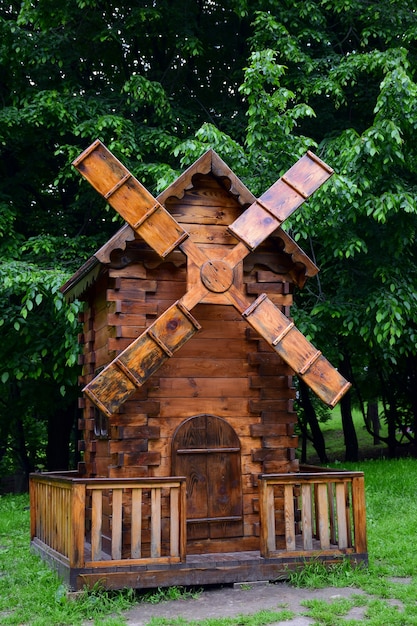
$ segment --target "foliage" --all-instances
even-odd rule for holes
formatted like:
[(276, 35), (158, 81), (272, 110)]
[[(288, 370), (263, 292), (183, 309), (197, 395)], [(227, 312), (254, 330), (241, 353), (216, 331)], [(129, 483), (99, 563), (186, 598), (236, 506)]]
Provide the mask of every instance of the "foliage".
[(395, 430), (413, 442), (417, 431), (416, 286), (417, 270), (413, 245), (416, 232), (416, 111), (417, 12), (411, 0), (387, 0), (366, 4), (353, 0), (235, 0), (203, 2), (180, 0), (136, 3), (113, 0), (78, 0), (57, 5), (50, 0), (11, 0), (0, 7), (0, 222), (2, 319), (7, 338), (1, 360), (2, 403), (0, 429), (12, 410), (20, 417), (14, 422), (22, 437), (20, 453), (31, 458), (28, 428), (47, 422), (44, 398), (50, 397), (48, 410), (58, 413), (63, 400), (56, 388), (74, 396), (76, 305), (64, 306), (56, 287), (116, 230), (112, 212), (69, 166), (72, 160), (96, 138), (100, 138), (150, 190), (159, 191), (208, 147), (213, 147), (255, 194), (261, 193), (307, 149), (314, 149), (337, 173), (292, 219), (288, 230), (321, 267), (319, 278), (312, 280), (293, 311), (298, 324), (336, 365), (349, 362), (358, 406), (381, 398), (390, 427), (390, 452), (395, 452)]

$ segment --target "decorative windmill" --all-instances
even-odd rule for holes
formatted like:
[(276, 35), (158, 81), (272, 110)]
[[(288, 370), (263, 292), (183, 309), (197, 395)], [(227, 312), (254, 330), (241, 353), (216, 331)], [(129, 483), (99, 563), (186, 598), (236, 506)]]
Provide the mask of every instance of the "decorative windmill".
[(227, 229), (239, 242), (231, 249), (226, 249), (223, 258), (209, 258), (206, 250), (193, 242), (186, 231), (171, 215), (113, 155), (98, 139), (74, 161), (73, 165), (125, 220), (131, 227), (160, 257), (164, 258), (177, 247), (187, 256), (187, 292), (169, 308), (86, 386), (83, 391), (101, 411), (110, 417), (154, 372), (200, 329), (200, 325), (190, 312), (200, 301), (233, 305), (255, 330), (328, 406), (334, 407), (351, 386), (264, 293), (252, 303), (239, 287), (239, 267), (244, 258), (266, 239), (320, 186), (332, 175), (333, 170), (310, 151), (235, 220)]

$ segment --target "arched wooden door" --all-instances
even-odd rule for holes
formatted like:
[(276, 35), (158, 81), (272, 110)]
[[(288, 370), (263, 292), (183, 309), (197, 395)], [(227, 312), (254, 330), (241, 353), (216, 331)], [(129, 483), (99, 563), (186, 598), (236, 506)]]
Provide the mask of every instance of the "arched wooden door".
[(187, 477), (187, 541), (241, 537), (243, 533), (243, 517), (241, 475), (240, 442), (234, 430), (225, 420), (212, 415), (202, 414), (188, 419), (180, 425), (174, 433), (172, 461), (174, 475)]

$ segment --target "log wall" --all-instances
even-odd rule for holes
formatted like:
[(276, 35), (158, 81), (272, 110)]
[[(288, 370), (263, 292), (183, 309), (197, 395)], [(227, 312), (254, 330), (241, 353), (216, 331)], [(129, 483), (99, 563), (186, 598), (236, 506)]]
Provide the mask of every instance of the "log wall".
[[(203, 301), (191, 311), (203, 328), (154, 374), (107, 423), (88, 400), (81, 400), (85, 415), (79, 424), (84, 436), (80, 444), (84, 457), (79, 469), (87, 477), (131, 478), (172, 476), (172, 442), (175, 431), (184, 420), (196, 415), (207, 414), (223, 418), (232, 426), (240, 441), (244, 540), (239, 542), (240, 549), (253, 549), (259, 545), (259, 507), (257, 483), (259, 474), (294, 472), (299, 469), (295, 454), (297, 439), (294, 434), (296, 416), (293, 410), (294, 391), (290, 369), (248, 325), (234, 307), (223, 304), (207, 304)], [(84, 331), (81, 340), (84, 346), (82, 384), (89, 382), (97, 372), (121, 351), (189, 288), (185, 256), (176, 250), (163, 262), (140, 241), (128, 243), (126, 251), (115, 251), (112, 262), (89, 292), (83, 317)], [(236, 199), (211, 176), (198, 176), (193, 179), (195, 186), (180, 198), (169, 198), (165, 206), (212, 259), (220, 256), (236, 243), (227, 230), (227, 226), (243, 211)], [(279, 250), (279, 242), (272, 238), (247, 257), (240, 272), (242, 288), (248, 297), (254, 300), (263, 292), (288, 316), (292, 300), (294, 265), (289, 256)], [(236, 540), (224, 541), (224, 551), (236, 548)], [(195, 551), (204, 551), (204, 546), (195, 545)]]

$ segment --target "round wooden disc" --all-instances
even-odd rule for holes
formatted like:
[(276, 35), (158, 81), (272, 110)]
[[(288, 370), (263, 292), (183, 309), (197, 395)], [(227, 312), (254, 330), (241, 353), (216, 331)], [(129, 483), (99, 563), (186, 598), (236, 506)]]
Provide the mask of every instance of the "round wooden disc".
[(217, 293), (222, 293), (228, 290), (233, 282), (233, 268), (223, 261), (221, 260), (214, 260), (205, 262), (200, 270), (201, 279), (205, 287), (210, 291)]

